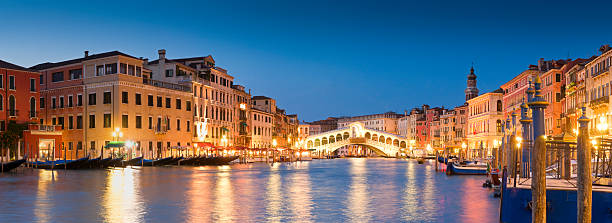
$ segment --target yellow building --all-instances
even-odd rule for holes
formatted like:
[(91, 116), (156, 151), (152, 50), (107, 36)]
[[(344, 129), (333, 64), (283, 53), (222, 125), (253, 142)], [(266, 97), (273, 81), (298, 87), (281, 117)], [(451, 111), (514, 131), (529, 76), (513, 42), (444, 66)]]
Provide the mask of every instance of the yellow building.
[(503, 135), (502, 123), (504, 122), (503, 106), (502, 101), (503, 94), (500, 88), (498, 90), (480, 95), (467, 101), (468, 105), (468, 115), (467, 152), (468, 156), (473, 156), (480, 157), (484, 155), (490, 155), (493, 147), (498, 147)]
[[(45, 103), (40, 116), (43, 124), (58, 125), (64, 126), (64, 139), (68, 159), (89, 155), (93, 157), (98, 156), (102, 153), (105, 157), (109, 156), (111, 151), (102, 147), (112, 141), (129, 141), (132, 147), (121, 152), (131, 155), (152, 157), (163, 156), (169, 153), (171, 148), (190, 147), (192, 131), (191, 87), (153, 80), (150, 79), (151, 72), (143, 67), (143, 60), (117, 51), (104, 53), (89, 55), (87, 51), (84, 57), (61, 62), (40, 64), (34, 67), (42, 73), (44, 93), (40, 95)], [(68, 67), (70, 74), (66, 81), (64, 73)]]

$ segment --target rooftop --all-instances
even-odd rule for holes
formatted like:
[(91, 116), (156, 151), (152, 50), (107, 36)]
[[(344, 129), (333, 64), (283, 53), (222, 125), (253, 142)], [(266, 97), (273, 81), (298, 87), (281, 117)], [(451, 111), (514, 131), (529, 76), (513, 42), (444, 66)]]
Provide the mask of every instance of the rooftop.
[(122, 56), (129, 57), (135, 59), (140, 59), (133, 56), (117, 51), (109, 51), (111, 52), (106, 52), (97, 54), (87, 55), (89, 56), (74, 59), (57, 62), (54, 63), (48, 62), (43, 63), (35, 65), (29, 68), (31, 69), (40, 71), (41, 70), (68, 65), (73, 64), (80, 63), (84, 61), (95, 59), (108, 57), (115, 56)]
[(14, 64), (1, 60), (0, 61), (0, 68), (2, 68), (16, 70), (31, 72), (35, 72), (35, 71), (18, 65)]

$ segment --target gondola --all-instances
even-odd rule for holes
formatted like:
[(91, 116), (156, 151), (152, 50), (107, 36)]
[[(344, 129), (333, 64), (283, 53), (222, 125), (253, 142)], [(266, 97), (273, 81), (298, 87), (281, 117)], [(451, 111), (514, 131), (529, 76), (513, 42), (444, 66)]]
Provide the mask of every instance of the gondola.
[(125, 166), (124, 162), (122, 158), (114, 158), (109, 161), (107, 166), (105, 167), (125, 167)]
[(202, 157), (197, 156), (195, 157), (186, 158), (184, 159), (179, 161), (178, 165), (192, 165), (192, 166), (197, 164), (202, 158)]
[(131, 166), (138, 166), (142, 164), (143, 158), (144, 157), (136, 157), (138, 158), (134, 158), (127, 161), (125, 161), (126, 165)]
[(68, 160), (65, 164), (65, 169), (82, 169), (85, 167), (89, 160), (89, 157), (84, 157), (86, 158), (82, 158), (68, 162)]
[(238, 159), (238, 156), (231, 156), (227, 157), (211, 157), (201, 164), (202, 165), (227, 165), (232, 161)]
[(180, 161), (185, 158), (182, 157), (178, 157), (174, 158), (164, 165), (178, 165), (179, 161)]
[(112, 160), (112, 158), (108, 157), (110, 158), (105, 158), (100, 160), (99, 162), (99, 166), (96, 168), (105, 168), (109, 167)]
[(156, 160), (144, 159), (142, 163), (143, 166), (160, 166), (164, 165), (173, 159), (175, 158), (171, 157), (167, 157), (165, 158), (158, 159)]
[(446, 175), (487, 175), (488, 171), (487, 166), (479, 165), (460, 165), (454, 162), (447, 165)]
[(1, 171), (3, 172), (7, 172), (20, 166), (27, 161), (25, 160), (27, 159), (20, 159), (22, 160), (17, 160), (10, 162), (6, 163), (2, 163)]

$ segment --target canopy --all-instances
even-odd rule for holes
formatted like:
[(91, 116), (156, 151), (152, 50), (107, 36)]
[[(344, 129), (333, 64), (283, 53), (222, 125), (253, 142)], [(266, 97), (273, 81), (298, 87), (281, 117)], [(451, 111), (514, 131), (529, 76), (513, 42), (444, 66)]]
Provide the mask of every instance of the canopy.
[(113, 141), (109, 142), (107, 145), (106, 144), (104, 148), (120, 148), (125, 146), (125, 142), (121, 141)]

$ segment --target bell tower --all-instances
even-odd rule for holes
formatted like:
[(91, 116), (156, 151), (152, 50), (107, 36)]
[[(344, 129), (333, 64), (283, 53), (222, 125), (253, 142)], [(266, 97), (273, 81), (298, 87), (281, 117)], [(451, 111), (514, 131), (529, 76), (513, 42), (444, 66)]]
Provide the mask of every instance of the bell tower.
[(475, 76), (473, 65), (470, 70), (470, 74), (468, 74), (467, 79), (467, 87), (465, 91), (466, 101), (467, 101), (478, 96), (479, 91), (477, 88), (476, 74)]

